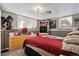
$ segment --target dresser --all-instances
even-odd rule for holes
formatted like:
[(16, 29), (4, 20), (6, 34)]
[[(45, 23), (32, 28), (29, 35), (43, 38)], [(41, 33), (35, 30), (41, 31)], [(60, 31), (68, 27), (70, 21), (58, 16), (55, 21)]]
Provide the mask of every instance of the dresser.
[(9, 37), (9, 50), (12, 51), (17, 49), (22, 48), (23, 43), (26, 38), (26, 36), (24, 35), (18, 35), (20, 36)]
[(10, 51), (16, 50), (22, 48), (23, 46), (23, 44), (24, 40), (30, 38), (28, 37), (32, 37), (36, 35), (18, 35), (20, 36), (9, 37), (9, 47)]

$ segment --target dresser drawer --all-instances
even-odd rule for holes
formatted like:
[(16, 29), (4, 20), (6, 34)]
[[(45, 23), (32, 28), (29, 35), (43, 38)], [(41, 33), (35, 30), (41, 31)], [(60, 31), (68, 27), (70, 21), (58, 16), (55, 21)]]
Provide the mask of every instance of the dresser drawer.
[(14, 50), (21, 48), (22, 48), (24, 40), (26, 39), (26, 36), (22, 36), (24, 35), (20, 36), (16, 36), (9, 39), (9, 47), (11, 51)]

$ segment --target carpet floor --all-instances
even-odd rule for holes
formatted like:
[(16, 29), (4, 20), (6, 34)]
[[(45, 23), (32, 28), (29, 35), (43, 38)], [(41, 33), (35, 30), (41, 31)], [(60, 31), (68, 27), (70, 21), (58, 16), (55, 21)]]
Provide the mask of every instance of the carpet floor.
[(26, 56), (26, 54), (25, 54), (23, 49), (18, 49), (18, 50), (5, 52), (6, 53), (1, 53), (1, 56)]

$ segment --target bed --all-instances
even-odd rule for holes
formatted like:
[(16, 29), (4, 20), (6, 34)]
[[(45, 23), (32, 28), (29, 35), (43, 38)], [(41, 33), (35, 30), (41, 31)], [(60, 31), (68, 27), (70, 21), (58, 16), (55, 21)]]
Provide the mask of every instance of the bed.
[[(31, 53), (29, 54), (33, 53), (32, 54), (31, 56), (35, 55), (33, 56), (38, 55), (39, 56), (40, 55), (37, 51), (36, 53), (34, 49), (31, 49), (32, 48), (26, 45), (28, 45), (39, 48), (47, 52), (56, 56), (63, 55), (68, 55), (66, 56), (73, 55), (77, 55), (77, 54), (63, 50), (62, 51), (62, 47), (63, 39), (61, 38), (52, 37), (54, 38), (49, 37), (51, 38), (47, 37), (39, 36), (34, 36), (36, 37), (31, 37), (25, 40), (23, 46), (25, 49), (25, 53), (28, 53), (26, 54)], [(30, 50), (30, 53), (29, 51)]]

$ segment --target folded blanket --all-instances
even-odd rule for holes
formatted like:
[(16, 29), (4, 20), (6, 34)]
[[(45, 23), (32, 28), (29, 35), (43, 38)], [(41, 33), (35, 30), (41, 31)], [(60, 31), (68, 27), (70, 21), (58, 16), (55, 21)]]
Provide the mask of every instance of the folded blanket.
[(79, 38), (79, 35), (73, 35), (71, 36), (67, 36), (64, 38)]
[(79, 54), (79, 45), (71, 44), (63, 43), (62, 49), (67, 51), (71, 51), (71, 52)]
[(66, 35), (68, 36), (75, 35), (79, 35), (79, 31), (73, 31), (75, 32), (71, 32)]
[(66, 36), (63, 41), (66, 43), (71, 44), (79, 44), (79, 35), (73, 35), (71, 36)]
[(62, 49), (67, 51), (71, 51), (71, 52), (79, 54), (79, 31), (77, 31), (69, 33), (65, 38), (64, 37)]

